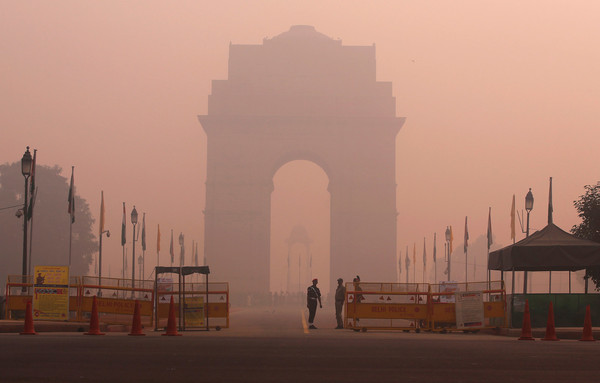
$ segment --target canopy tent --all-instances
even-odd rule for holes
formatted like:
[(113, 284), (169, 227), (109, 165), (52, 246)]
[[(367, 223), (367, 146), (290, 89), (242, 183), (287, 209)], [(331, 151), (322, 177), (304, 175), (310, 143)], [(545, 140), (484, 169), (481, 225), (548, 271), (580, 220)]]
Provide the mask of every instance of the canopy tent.
[(488, 259), (488, 269), (492, 270), (509, 271), (575, 271), (592, 267), (600, 267), (600, 243), (577, 238), (561, 229), (553, 223), (549, 223), (545, 228), (514, 244), (495, 251), (491, 252)]

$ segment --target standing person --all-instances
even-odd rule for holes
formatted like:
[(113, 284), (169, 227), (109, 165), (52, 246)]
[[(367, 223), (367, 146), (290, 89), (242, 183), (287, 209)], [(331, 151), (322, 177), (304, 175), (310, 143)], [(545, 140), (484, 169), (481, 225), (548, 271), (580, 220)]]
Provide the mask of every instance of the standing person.
[(308, 287), (307, 292), (307, 306), (309, 310), (309, 320), (308, 318), (309, 325), (309, 329), (318, 329), (313, 324), (316, 312), (317, 306), (317, 300), (321, 309), (322, 308), (321, 299), (321, 294), (319, 288), (317, 287), (318, 279), (312, 279), (312, 285)]
[(335, 305), (337, 325), (336, 329), (342, 329), (344, 328), (342, 316), (342, 311), (345, 298), (346, 289), (343, 285), (343, 281), (342, 277), (337, 279), (338, 285), (336, 289), (335, 296)]

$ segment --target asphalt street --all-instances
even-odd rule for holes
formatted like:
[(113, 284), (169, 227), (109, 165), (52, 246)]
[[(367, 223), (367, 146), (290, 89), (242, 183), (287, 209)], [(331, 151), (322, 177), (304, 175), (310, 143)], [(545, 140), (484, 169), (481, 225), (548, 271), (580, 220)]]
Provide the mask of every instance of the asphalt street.
[(451, 333), (447, 334), (336, 330), (333, 311), (326, 309), (318, 312), (316, 323), (320, 329), (309, 331), (303, 326), (307, 313), (301, 309), (235, 309), (231, 316), (231, 327), (220, 331), (200, 332), (186, 332), (180, 337), (163, 337), (160, 332), (146, 331), (147, 337), (132, 337), (122, 333), (109, 333), (104, 336), (85, 336), (81, 333), (41, 333), (35, 336), (21, 336), (17, 334), (0, 334), (0, 382), (344, 382), (549, 382), (600, 381), (600, 366), (598, 359), (600, 342), (579, 342), (575, 340), (562, 340), (557, 342), (519, 341), (512, 337), (478, 334)]

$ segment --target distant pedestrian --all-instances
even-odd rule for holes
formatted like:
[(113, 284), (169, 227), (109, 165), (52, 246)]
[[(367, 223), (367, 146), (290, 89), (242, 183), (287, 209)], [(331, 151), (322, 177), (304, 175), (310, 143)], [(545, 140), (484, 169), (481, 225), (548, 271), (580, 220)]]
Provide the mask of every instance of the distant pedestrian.
[(319, 288), (317, 287), (318, 279), (312, 279), (312, 285), (308, 287), (307, 292), (307, 306), (309, 310), (309, 320), (308, 318), (309, 325), (309, 329), (318, 329), (314, 325), (314, 320), (317, 308), (317, 301), (321, 309), (322, 307), (321, 298), (321, 294)]
[(343, 278), (337, 278), (338, 285), (336, 289), (335, 296), (335, 305), (337, 325), (336, 329), (343, 329), (344, 327), (343, 321), (342, 314), (343, 305), (345, 300), (346, 289), (343, 284)]

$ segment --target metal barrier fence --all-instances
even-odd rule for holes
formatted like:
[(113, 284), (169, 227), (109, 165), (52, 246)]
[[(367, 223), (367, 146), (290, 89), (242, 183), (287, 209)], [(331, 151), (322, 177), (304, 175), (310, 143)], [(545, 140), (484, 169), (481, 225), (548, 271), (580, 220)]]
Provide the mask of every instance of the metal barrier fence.
[[(103, 277), (100, 282), (97, 277), (70, 277), (69, 294), (69, 321), (88, 321), (91, 314), (93, 297), (97, 296), (97, 308), (100, 323), (131, 325), (135, 299), (140, 302), (140, 313), (143, 324), (150, 327), (154, 325), (155, 329), (166, 326), (169, 312), (170, 296), (174, 297), (177, 318), (181, 318), (183, 324), (180, 329), (208, 328), (229, 328), (229, 283), (207, 283), (194, 282), (185, 284), (180, 292), (178, 283), (168, 282), (141, 281), (137, 280), (132, 288), (131, 280)], [(33, 300), (33, 276), (11, 276), (7, 278), (5, 311), (7, 319), (23, 319), (27, 302)], [(179, 307), (180, 298), (184, 305)], [(183, 315), (178, 314), (181, 308)]]
[(426, 331), (459, 331), (487, 328), (506, 327), (506, 296), (502, 281), (489, 282), (424, 284), (379, 283), (363, 282), (346, 284), (345, 327), (356, 330), (377, 329), (383, 330)]
[(202, 282), (186, 282), (179, 291), (179, 284), (175, 282), (159, 282), (157, 286), (156, 305), (156, 314), (155, 329), (166, 326), (168, 320), (170, 300), (172, 295), (175, 303), (175, 313), (180, 329), (184, 330), (188, 329), (225, 328), (229, 328), (229, 284), (225, 282), (211, 282), (207, 284)]
[[(33, 297), (33, 276), (8, 275), (7, 279), (6, 290), (5, 319), (23, 319), (26, 307), (28, 301), (32, 301)], [(70, 283), (69, 292), (69, 321), (78, 321), (78, 309), (80, 302), (80, 286), (81, 282), (80, 277), (73, 276), (69, 278)]]

